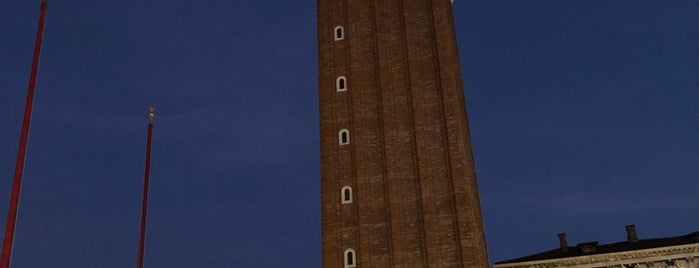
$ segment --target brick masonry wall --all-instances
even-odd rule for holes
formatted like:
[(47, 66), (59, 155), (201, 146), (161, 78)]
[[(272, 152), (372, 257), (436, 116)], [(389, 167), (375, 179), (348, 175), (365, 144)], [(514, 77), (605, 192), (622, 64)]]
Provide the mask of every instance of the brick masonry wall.
[[(323, 267), (344, 267), (344, 250), (351, 247), (357, 251), (357, 267), (489, 267), (474, 169), (450, 0), (376, 0), (372, 1), (318, 0), (319, 84), (320, 112)], [(344, 186), (352, 186), (354, 193), (354, 203), (341, 205), (340, 190)], [(339, 146), (338, 131), (345, 128), (350, 130), (350, 145)], [(335, 91), (335, 78), (346, 75), (348, 91), (340, 92)], [(345, 40), (333, 41), (333, 28), (343, 25), (346, 35)]]

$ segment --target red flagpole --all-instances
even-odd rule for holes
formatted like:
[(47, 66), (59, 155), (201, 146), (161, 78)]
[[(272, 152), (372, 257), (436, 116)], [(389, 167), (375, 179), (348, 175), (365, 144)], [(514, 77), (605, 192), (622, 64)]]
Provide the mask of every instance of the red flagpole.
[(142, 209), (140, 231), (140, 238), (138, 255), (138, 259), (137, 268), (143, 268), (144, 253), (145, 233), (146, 229), (147, 207), (148, 196), (149, 178), (150, 168), (151, 146), (153, 125), (154, 109), (151, 105), (149, 112), (149, 119), (146, 150), (145, 168), (144, 181), (142, 203)]
[(2, 254), (0, 258), (0, 268), (9, 268), (12, 251), (18, 206), (19, 200), (27, 146), (35, 88), (44, 29), (45, 20), (47, 5), (47, 1), (43, 0), (41, 4), (41, 8), (39, 21), (35, 45), (27, 96), (21, 132), (14, 176), (8, 213), (2, 249)]

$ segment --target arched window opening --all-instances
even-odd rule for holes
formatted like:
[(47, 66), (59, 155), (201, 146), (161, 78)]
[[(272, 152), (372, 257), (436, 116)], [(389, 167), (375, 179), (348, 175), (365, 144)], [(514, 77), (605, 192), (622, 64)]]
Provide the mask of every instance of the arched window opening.
[(346, 186), (341, 189), (342, 200), (342, 204), (348, 204), (353, 202), (352, 192), (352, 188), (350, 186)]
[(338, 92), (347, 90), (347, 86), (346, 77), (342, 76), (341, 76), (336, 79), (336, 89)]
[(345, 260), (345, 264), (344, 266), (345, 268), (349, 268), (356, 267), (356, 255), (355, 250), (350, 248), (350, 249), (345, 250), (344, 258)]
[(339, 144), (342, 145), (346, 145), (350, 143), (349, 130), (345, 129), (341, 129), (339, 133)]
[(342, 26), (337, 26), (334, 30), (334, 40), (336, 41), (343, 40), (344, 38), (344, 30)]

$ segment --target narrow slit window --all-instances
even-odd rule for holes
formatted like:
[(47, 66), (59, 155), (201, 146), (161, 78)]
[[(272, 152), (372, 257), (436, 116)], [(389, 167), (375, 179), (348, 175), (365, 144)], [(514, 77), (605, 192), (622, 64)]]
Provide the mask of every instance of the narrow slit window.
[(337, 26), (334, 30), (334, 40), (336, 41), (343, 40), (344, 38), (344, 28), (341, 26)]
[(353, 202), (352, 193), (352, 188), (350, 186), (346, 186), (341, 189), (342, 200), (342, 204), (348, 204)]
[(350, 143), (350, 139), (349, 130), (345, 129), (341, 129), (339, 133), (339, 144), (342, 145), (347, 145)]
[(344, 259), (345, 259), (345, 263), (344, 267), (347, 268), (351, 268), (356, 267), (356, 253), (354, 249), (348, 248), (350, 249), (345, 250)]
[(336, 79), (336, 90), (339, 92), (348, 90), (347, 89), (347, 80), (345, 76), (341, 76)]

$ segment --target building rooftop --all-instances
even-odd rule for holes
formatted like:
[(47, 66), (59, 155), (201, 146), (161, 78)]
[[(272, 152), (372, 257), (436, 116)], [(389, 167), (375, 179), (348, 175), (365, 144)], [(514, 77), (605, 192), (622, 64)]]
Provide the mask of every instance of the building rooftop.
[(638, 239), (633, 225), (627, 226), (627, 241), (599, 245), (597, 241), (582, 243), (575, 246), (569, 246), (566, 241), (564, 233), (558, 235), (562, 246), (558, 248), (518, 258), (497, 262), (494, 264), (503, 264), (546, 260), (603, 254), (639, 250), (688, 244), (699, 243), (699, 231), (682, 236), (650, 239)]

